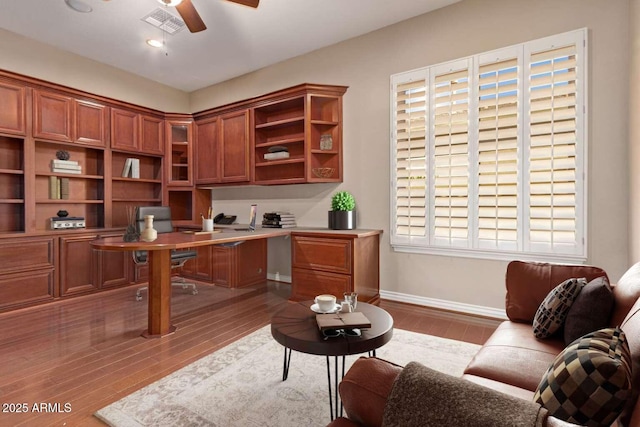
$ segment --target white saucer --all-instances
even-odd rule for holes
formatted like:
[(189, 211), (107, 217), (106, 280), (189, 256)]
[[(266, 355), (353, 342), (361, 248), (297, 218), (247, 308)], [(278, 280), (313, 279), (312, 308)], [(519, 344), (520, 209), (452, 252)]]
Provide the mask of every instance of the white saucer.
[(326, 314), (335, 313), (340, 310), (341, 306), (339, 304), (335, 304), (334, 308), (333, 309), (328, 311), (324, 311), (320, 310), (318, 304), (315, 303), (310, 307), (312, 311), (317, 312), (315, 313)]

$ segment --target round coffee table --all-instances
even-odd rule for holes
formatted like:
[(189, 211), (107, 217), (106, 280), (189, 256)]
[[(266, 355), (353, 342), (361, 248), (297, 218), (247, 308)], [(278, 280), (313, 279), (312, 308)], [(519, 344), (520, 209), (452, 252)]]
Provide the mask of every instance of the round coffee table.
[[(271, 332), (274, 339), (284, 346), (283, 381), (287, 380), (292, 350), (310, 354), (326, 356), (331, 420), (338, 416), (339, 399), (338, 388), (339, 379), (344, 376), (346, 355), (369, 353), (375, 355), (375, 350), (391, 340), (393, 333), (393, 320), (390, 314), (376, 306), (358, 301), (356, 310), (361, 312), (371, 321), (371, 328), (361, 330), (361, 336), (350, 336), (343, 334), (337, 337), (325, 338), (319, 329), (316, 319), (316, 314), (310, 308), (314, 301), (304, 301), (297, 303), (292, 303), (275, 314), (271, 321)], [(332, 392), (330, 356), (334, 356), (334, 383)], [(342, 376), (338, 378), (339, 366), (338, 356), (342, 356)], [(332, 393), (335, 397), (335, 413), (334, 410)]]

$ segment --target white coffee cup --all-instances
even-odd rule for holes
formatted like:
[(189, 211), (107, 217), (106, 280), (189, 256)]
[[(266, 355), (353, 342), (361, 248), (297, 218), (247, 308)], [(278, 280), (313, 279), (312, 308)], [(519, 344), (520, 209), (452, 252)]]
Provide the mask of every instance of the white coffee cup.
[(214, 227), (214, 224), (213, 219), (204, 218), (202, 221), (202, 231), (213, 231)]
[(335, 308), (336, 300), (336, 296), (328, 294), (323, 294), (315, 297), (315, 302), (318, 306), (319, 310), (326, 312), (331, 311)]

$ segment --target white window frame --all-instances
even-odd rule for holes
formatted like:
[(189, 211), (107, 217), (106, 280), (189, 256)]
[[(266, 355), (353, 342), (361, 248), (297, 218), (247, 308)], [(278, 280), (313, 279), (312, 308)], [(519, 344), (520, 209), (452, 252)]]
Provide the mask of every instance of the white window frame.
[[(454, 256), (508, 260), (516, 259), (557, 262), (584, 263), (587, 258), (587, 163), (588, 143), (587, 126), (588, 120), (587, 29), (585, 28), (471, 56), (402, 73), (392, 75), (390, 79), (390, 168), (391, 172), (390, 195), (390, 241), (394, 251)], [(575, 244), (562, 246), (554, 242), (547, 246), (531, 242), (529, 238), (529, 186), (528, 177), (529, 147), (529, 60), (531, 53), (575, 43), (577, 72), (575, 142)], [(478, 224), (478, 181), (473, 169), (477, 160), (478, 131), (476, 114), (478, 107), (477, 83), (480, 64), (514, 56), (518, 58), (518, 110), (517, 143), (518, 148), (517, 209), (517, 242), (510, 247), (493, 248), (481, 245), (477, 236)], [(468, 201), (469, 205), (468, 239), (447, 245), (433, 236), (434, 200), (431, 184), (434, 178), (434, 135), (432, 110), (434, 93), (433, 79), (437, 73), (447, 69), (454, 69), (465, 62), (469, 62), (469, 119), (468, 124), (470, 168)], [(425, 124), (427, 132), (425, 139), (426, 161), (426, 199), (425, 216), (426, 228), (424, 236), (397, 233), (398, 218), (397, 170), (396, 85), (418, 80), (426, 80), (426, 96), (429, 101), (426, 110)]]

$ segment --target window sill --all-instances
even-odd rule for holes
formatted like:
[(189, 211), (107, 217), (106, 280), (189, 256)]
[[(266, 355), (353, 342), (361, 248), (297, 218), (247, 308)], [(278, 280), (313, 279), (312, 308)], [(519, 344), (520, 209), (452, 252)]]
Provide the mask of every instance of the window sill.
[(584, 256), (561, 254), (552, 254), (534, 253), (512, 252), (460, 249), (450, 248), (420, 247), (408, 245), (396, 244), (392, 244), (393, 252), (408, 253), (414, 253), (432, 255), (494, 260), (509, 261), (515, 260), (545, 262), (568, 264), (585, 264), (587, 260)]

